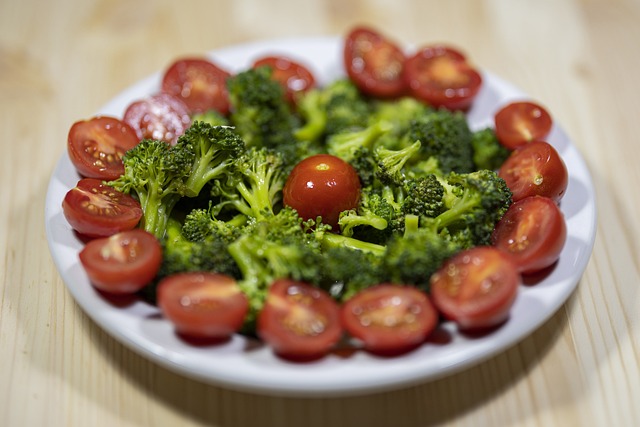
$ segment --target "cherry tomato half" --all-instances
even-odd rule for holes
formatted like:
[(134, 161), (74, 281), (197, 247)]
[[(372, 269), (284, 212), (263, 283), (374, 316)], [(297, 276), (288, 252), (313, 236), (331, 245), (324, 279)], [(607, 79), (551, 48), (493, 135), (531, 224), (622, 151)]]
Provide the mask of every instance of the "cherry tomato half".
[(166, 71), (161, 84), (161, 91), (179, 98), (185, 103), (191, 113), (198, 113), (210, 110), (215, 110), (224, 115), (228, 114), (230, 106), (228, 93), (226, 85), (226, 81), (230, 73), (208, 60), (201, 58), (185, 58), (174, 61)]
[(336, 228), (340, 213), (345, 210), (355, 209), (358, 205), (360, 194), (360, 182), (358, 174), (350, 164), (335, 156), (327, 154), (319, 154), (303, 159), (294, 167), (283, 188), (283, 201), (285, 205), (295, 209), (303, 219), (315, 219), (320, 215), (324, 223)]
[(413, 349), (422, 344), (435, 328), (438, 321), (438, 313), (425, 293), (414, 287), (388, 284), (382, 284), (362, 290), (343, 304), (341, 315), (343, 326), (348, 333), (362, 342), (366, 350), (380, 355), (394, 355), (406, 352)]
[(363, 93), (371, 96), (387, 98), (400, 96), (406, 93), (406, 86), (402, 76), (405, 59), (405, 55), (401, 48), (392, 41), (373, 29), (362, 27), (356, 27), (348, 33), (345, 39), (343, 55), (345, 68), (349, 77)]
[(552, 118), (545, 108), (535, 103), (523, 101), (510, 103), (499, 110), (494, 117), (496, 135), (499, 141), (506, 147), (512, 150), (520, 146), (535, 140), (541, 140), (546, 138), (550, 132), (553, 124)]
[(75, 187), (67, 192), (62, 204), (63, 212), (65, 217), (73, 229), (79, 233), (88, 237), (106, 237), (122, 231), (130, 230), (136, 227), (142, 217), (143, 213), (139, 202), (131, 196), (121, 192), (105, 184), (101, 180), (90, 178), (84, 178), (79, 181)]
[(171, 144), (175, 144), (179, 136), (190, 126), (191, 122), (188, 107), (181, 99), (166, 93), (160, 93), (131, 103), (127, 108), (124, 114), (123, 120), (127, 123), (137, 132), (139, 139), (153, 139), (166, 141)]
[(498, 249), (488, 246), (480, 246), (460, 252), (445, 262), (441, 268), (431, 276), (431, 293), (434, 305), (445, 317), (455, 322), (461, 330), (476, 330), (497, 326), (508, 318), (511, 307), (516, 297), (518, 288), (522, 281), (517, 269), (508, 256)]
[(162, 261), (162, 250), (159, 241), (151, 234), (141, 229), (135, 229), (115, 234), (109, 237), (95, 239), (87, 243), (78, 256), (92, 284), (97, 288), (105, 292), (113, 294), (131, 294), (137, 292), (150, 282), (156, 276)]
[(540, 196), (533, 196), (521, 200), (512, 204), (496, 226), (492, 236), (492, 240), (495, 247), (509, 254), (518, 267), (520, 272), (524, 274), (534, 273), (550, 266), (557, 261), (559, 257), (566, 240), (567, 230), (563, 214), (553, 200)]
[(316, 83), (314, 76), (309, 69), (305, 66), (288, 58), (280, 56), (269, 56), (258, 59), (254, 62), (253, 67), (267, 66), (272, 68), (272, 78), (281, 84), (285, 90), (287, 99), (291, 102), (295, 102), (298, 94), (309, 90), (315, 87)]
[(405, 64), (404, 78), (411, 94), (416, 98), (436, 107), (441, 107), (451, 110), (467, 110), (470, 106), (481, 88), (483, 80), (479, 72), (469, 64), (465, 56), (457, 50), (451, 47), (440, 45), (424, 47), (408, 58)]
[(114, 180), (124, 173), (124, 166), (122, 160), (124, 153), (138, 144), (139, 139), (135, 131), (127, 124), (117, 118), (104, 116), (99, 116), (86, 120), (78, 121), (72, 125), (68, 134), (68, 150), (69, 156), (78, 173), (85, 177), (107, 180)]
[(157, 290), (157, 302), (164, 316), (172, 322), (178, 333), (191, 338), (225, 339), (240, 329), (248, 311), (248, 301), (233, 278), (223, 274), (203, 272), (189, 272), (167, 276), (159, 282)]
[(563, 160), (553, 146), (543, 141), (535, 141), (515, 149), (500, 168), (498, 173), (500, 177), (504, 179), (507, 185), (512, 192), (514, 202), (535, 195), (546, 196), (558, 203), (564, 195), (568, 184), (568, 172)]
[(257, 333), (264, 341), (272, 347), (275, 353), (285, 358), (296, 360), (307, 360), (319, 358), (327, 354), (342, 336), (342, 329), (339, 318), (340, 308), (330, 295), (323, 290), (304, 283), (286, 279), (279, 279), (271, 285), (265, 304), (258, 316), (257, 323)]

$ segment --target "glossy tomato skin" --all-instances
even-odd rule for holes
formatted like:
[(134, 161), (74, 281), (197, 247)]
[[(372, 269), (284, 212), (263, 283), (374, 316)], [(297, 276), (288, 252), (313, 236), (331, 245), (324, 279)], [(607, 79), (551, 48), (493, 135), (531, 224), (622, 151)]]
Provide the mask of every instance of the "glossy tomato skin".
[(522, 281), (521, 277), (515, 265), (509, 257), (501, 251), (493, 247), (487, 246), (479, 246), (459, 253), (445, 262), (439, 270), (433, 274), (430, 281), (433, 303), (445, 317), (455, 322), (461, 330), (469, 331), (480, 330), (497, 326), (506, 320), (517, 295), (518, 288)]
[(225, 339), (240, 329), (244, 323), (248, 310), (248, 300), (232, 277), (223, 274), (204, 272), (189, 272), (167, 276), (159, 282), (157, 290), (157, 302), (164, 316), (170, 320), (179, 334), (190, 338), (213, 339)]
[(137, 145), (139, 141), (137, 134), (128, 124), (114, 117), (104, 116), (97, 116), (86, 120), (82, 120), (73, 124), (69, 130), (67, 147), (69, 156), (78, 173), (84, 177), (106, 180), (114, 180), (124, 173), (123, 157), (125, 152)]
[(453, 47), (442, 45), (425, 46), (419, 50), (407, 59), (405, 63), (404, 78), (410, 92), (414, 97), (423, 101), (436, 108), (445, 108), (451, 110), (465, 110), (469, 109), (480, 90), (483, 82), (481, 74), (473, 67), (469, 63), (464, 55)]
[(547, 197), (537, 196), (532, 196), (513, 203), (496, 226), (492, 236), (492, 241), (495, 247), (507, 253), (515, 263), (522, 274), (528, 274), (537, 272), (553, 265), (559, 258), (567, 237), (567, 229), (564, 216), (555, 202)]
[(138, 291), (148, 284), (156, 276), (162, 261), (162, 251), (160, 243), (153, 235), (141, 229), (134, 229), (115, 234), (109, 237), (95, 239), (88, 242), (79, 254), (80, 261), (93, 285), (100, 290), (107, 293), (121, 295), (132, 294)]
[(229, 114), (230, 103), (226, 83), (231, 74), (217, 65), (204, 58), (181, 58), (171, 64), (164, 74), (161, 85), (161, 91), (179, 98), (185, 103), (191, 114), (204, 112), (210, 110), (215, 110), (224, 115)]
[(135, 101), (128, 106), (124, 114), (123, 120), (133, 128), (140, 139), (151, 139), (162, 140), (173, 145), (177, 142), (178, 137), (183, 134), (190, 125), (191, 121), (188, 108), (184, 102), (179, 98), (166, 93), (160, 93)]
[(363, 290), (359, 292), (343, 304), (341, 311), (341, 319), (344, 329), (353, 337), (362, 342), (364, 348), (371, 353), (389, 356), (407, 352), (422, 344), (435, 328), (438, 321), (438, 313), (425, 293), (414, 287), (390, 284), (381, 284)]
[(387, 98), (399, 97), (406, 93), (406, 85), (402, 76), (405, 60), (405, 55), (402, 49), (394, 42), (372, 28), (364, 27), (356, 27), (349, 32), (346, 37), (343, 52), (343, 60), (348, 76), (364, 94), (376, 97)]
[(310, 360), (319, 358), (327, 354), (336, 344), (342, 336), (342, 328), (340, 322), (340, 310), (338, 305), (326, 291), (305, 283), (287, 279), (279, 279), (271, 285), (265, 304), (257, 319), (257, 332), (259, 337), (272, 347), (275, 353), (284, 358), (295, 360)]
[(254, 63), (253, 67), (269, 66), (272, 70), (272, 78), (283, 86), (287, 99), (294, 104), (299, 94), (308, 91), (316, 86), (316, 80), (309, 68), (302, 64), (286, 57), (280, 56), (268, 56), (257, 59)]
[(339, 216), (342, 211), (356, 208), (359, 202), (361, 185), (358, 174), (352, 166), (338, 157), (327, 154), (320, 154), (311, 156), (301, 161), (294, 167), (283, 188), (283, 201), (285, 205), (295, 209), (303, 219), (315, 219), (320, 215), (324, 223), (337, 227)]
[(499, 176), (504, 179), (507, 185), (512, 192), (514, 201), (537, 195), (548, 197), (558, 203), (565, 194), (568, 184), (568, 172), (564, 162), (555, 148), (545, 141), (535, 141), (515, 149), (500, 168), (498, 172)]
[(139, 202), (131, 196), (121, 192), (105, 184), (100, 180), (92, 178), (82, 178), (74, 188), (68, 191), (63, 200), (62, 205), (64, 216), (75, 231), (87, 237), (103, 237), (110, 236), (119, 232), (130, 230), (136, 227), (142, 217), (143, 212)]
[(506, 105), (499, 110), (494, 117), (496, 137), (504, 146), (512, 150), (536, 140), (543, 140), (547, 137), (551, 130), (553, 125), (553, 121), (547, 110), (539, 104), (528, 101), (517, 101)]

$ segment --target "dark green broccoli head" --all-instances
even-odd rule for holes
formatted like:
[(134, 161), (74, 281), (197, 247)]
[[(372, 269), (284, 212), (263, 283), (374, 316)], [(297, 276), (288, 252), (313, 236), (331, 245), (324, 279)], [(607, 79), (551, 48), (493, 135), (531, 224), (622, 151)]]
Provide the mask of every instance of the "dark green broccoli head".
[(331, 83), (324, 88), (323, 93), (326, 113), (325, 134), (330, 135), (335, 134), (356, 129), (362, 129), (369, 126), (369, 122), (370, 106), (367, 100), (360, 92), (356, 86), (349, 79), (340, 79)]
[(432, 217), (436, 217), (445, 210), (444, 195), (445, 190), (440, 181), (433, 173), (425, 176), (408, 180), (405, 184), (406, 191), (406, 195), (402, 206), (402, 210), (405, 215), (412, 215)]
[(490, 128), (487, 128), (473, 133), (472, 141), (473, 153), (473, 160), (477, 169), (481, 169), (498, 170), (510, 154), (512, 152), (500, 143), (499, 143), (494, 130)]

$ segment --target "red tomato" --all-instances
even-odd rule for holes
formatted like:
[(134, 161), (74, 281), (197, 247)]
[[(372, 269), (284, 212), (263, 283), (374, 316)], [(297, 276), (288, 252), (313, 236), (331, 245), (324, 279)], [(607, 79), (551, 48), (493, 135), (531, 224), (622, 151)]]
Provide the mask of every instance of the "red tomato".
[(90, 119), (76, 122), (71, 127), (68, 136), (68, 150), (69, 156), (78, 173), (85, 177), (106, 180), (114, 180), (124, 173), (122, 158), (125, 152), (137, 145), (139, 141), (137, 134), (129, 125), (116, 118), (104, 116), (98, 116)]
[(198, 113), (214, 109), (225, 116), (229, 111), (230, 104), (226, 84), (226, 80), (231, 74), (208, 60), (200, 58), (187, 58), (174, 61), (164, 74), (161, 86), (161, 91), (179, 98), (185, 103), (191, 113)]
[(352, 166), (338, 157), (327, 154), (319, 154), (304, 159), (294, 167), (283, 188), (283, 201), (285, 205), (295, 209), (303, 219), (316, 219), (319, 215), (325, 223), (335, 228), (337, 225), (340, 213), (345, 210), (355, 209), (358, 205), (360, 194), (360, 182), (358, 174)]
[(258, 316), (257, 323), (257, 333), (267, 344), (271, 345), (275, 353), (286, 358), (298, 360), (306, 360), (318, 358), (328, 353), (341, 337), (342, 333), (339, 317), (339, 306), (325, 291), (307, 284), (286, 279), (280, 279), (272, 284), (264, 306)]
[(513, 203), (496, 226), (492, 236), (492, 240), (495, 247), (509, 254), (523, 274), (533, 273), (550, 266), (557, 261), (566, 240), (567, 232), (566, 224), (562, 213), (554, 201), (548, 198), (539, 196), (532, 196)]
[(507, 185), (512, 192), (514, 202), (535, 195), (546, 196), (558, 203), (564, 195), (568, 184), (568, 171), (562, 159), (556, 150), (549, 143), (542, 141), (534, 141), (518, 148), (508, 157), (499, 170), (498, 175), (504, 179)]
[(402, 75), (405, 59), (405, 54), (394, 42), (372, 29), (363, 27), (356, 27), (346, 36), (343, 55), (345, 68), (349, 77), (359, 88), (362, 92), (368, 95), (387, 98), (400, 96), (405, 93), (406, 87)]
[(195, 272), (174, 274), (161, 280), (157, 289), (157, 302), (162, 312), (174, 325), (178, 333), (191, 338), (225, 339), (240, 329), (248, 311), (248, 300), (232, 277), (217, 273)]
[(295, 102), (298, 93), (307, 91), (315, 87), (316, 83), (313, 75), (307, 67), (299, 63), (284, 57), (276, 56), (270, 56), (256, 60), (253, 67), (267, 66), (272, 68), (272, 78), (280, 83), (284, 88), (288, 101)]
[(510, 149), (514, 149), (531, 141), (545, 139), (550, 132), (553, 124), (550, 114), (541, 106), (532, 102), (514, 102), (505, 106), (498, 111), (494, 118), (496, 135), (499, 141), (506, 147)]
[(488, 246), (479, 246), (459, 253), (445, 262), (439, 270), (433, 274), (430, 281), (433, 303), (444, 316), (453, 321), (463, 330), (476, 330), (497, 326), (508, 318), (510, 309), (516, 297), (518, 288), (521, 283), (521, 278), (516, 267), (506, 254), (495, 248)]
[(80, 260), (92, 284), (97, 288), (105, 292), (113, 294), (131, 294), (137, 292), (150, 282), (156, 275), (162, 261), (162, 251), (160, 243), (153, 235), (141, 229), (134, 229), (115, 234), (109, 237), (95, 239), (87, 243), (79, 255)]
[(62, 204), (63, 212), (65, 217), (73, 229), (79, 233), (88, 237), (103, 237), (110, 236), (119, 232), (134, 229), (139, 222), (143, 214), (140, 203), (130, 195), (120, 192), (105, 184), (101, 180), (90, 178), (84, 178), (79, 181), (75, 187), (67, 192)]
[(347, 301), (342, 308), (341, 317), (344, 328), (352, 336), (362, 341), (365, 349), (373, 353), (387, 355), (399, 354), (413, 349), (425, 341), (438, 324), (438, 314), (426, 294), (415, 287), (386, 284), (381, 284), (361, 291)]
[(482, 78), (479, 72), (469, 64), (464, 55), (454, 48), (441, 45), (423, 47), (405, 61), (405, 80), (411, 94), (416, 98), (436, 107), (441, 107), (451, 110), (465, 110), (469, 108), (482, 86)]
[(134, 102), (128, 106), (124, 114), (123, 120), (131, 126), (137, 133), (140, 139), (151, 139), (162, 140), (172, 144), (176, 143), (177, 139), (190, 125), (191, 121), (188, 108), (182, 100), (172, 95), (161, 93)]

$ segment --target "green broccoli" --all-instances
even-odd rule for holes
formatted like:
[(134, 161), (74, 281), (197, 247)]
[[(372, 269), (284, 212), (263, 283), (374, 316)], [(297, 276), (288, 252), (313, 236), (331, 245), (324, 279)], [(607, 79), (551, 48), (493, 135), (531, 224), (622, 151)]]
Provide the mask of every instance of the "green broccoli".
[(123, 175), (109, 184), (118, 190), (128, 194), (132, 194), (140, 201), (143, 212), (143, 216), (140, 226), (145, 230), (159, 238), (164, 236), (167, 223), (175, 206), (186, 193), (187, 189), (186, 183), (189, 179), (191, 167), (194, 161), (194, 153), (175, 146), (171, 146), (164, 141), (145, 139), (132, 149), (126, 152), (123, 158), (125, 171)]
[(207, 111), (199, 113), (194, 114), (191, 118), (192, 122), (201, 121), (213, 126), (229, 126), (230, 124), (228, 117), (225, 116), (216, 110), (207, 110)]
[(245, 150), (244, 142), (233, 129), (225, 126), (213, 126), (204, 122), (196, 121), (178, 139), (175, 150), (184, 150), (194, 158), (185, 184), (187, 197), (194, 197), (198, 195), (206, 184), (215, 179), (225, 179), (232, 171), (235, 162)]
[(386, 133), (379, 139), (378, 144), (388, 149), (395, 150), (403, 148), (401, 144), (403, 135), (407, 132), (413, 121), (418, 120), (434, 111), (432, 107), (411, 97), (402, 97), (402, 98), (391, 100), (375, 100), (372, 102), (371, 113), (369, 120), (370, 124), (380, 121), (389, 122), (392, 126), (391, 131)]
[(474, 131), (471, 142), (473, 151), (473, 159), (476, 169), (481, 169), (498, 170), (512, 151), (500, 144), (496, 136), (495, 131), (491, 128), (486, 128), (475, 132)]
[(218, 198), (217, 202), (212, 208), (213, 215), (218, 215), (222, 212), (231, 210), (232, 215), (240, 214), (244, 215), (250, 219), (261, 220), (273, 215), (282, 197), (282, 190), (287, 179), (283, 167), (285, 163), (282, 154), (266, 148), (258, 148), (252, 147), (234, 162), (235, 168), (235, 174), (225, 181), (217, 181), (212, 190), (212, 195)]
[(326, 115), (325, 134), (330, 135), (357, 129), (363, 129), (369, 126), (369, 116), (371, 111), (371, 107), (367, 99), (361, 93), (353, 82), (348, 79), (338, 79), (326, 86), (323, 90), (323, 95), (325, 99), (325, 109)]
[(352, 161), (355, 156), (357, 151), (363, 149), (372, 149), (378, 139), (392, 128), (389, 123), (379, 121), (365, 128), (347, 130), (329, 135), (326, 140), (326, 145), (328, 153), (337, 156), (347, 162)]
[(248, 218), (242, 214), (238, 214), (226, 221), (215, 217), (212, 213), (211, 204), (209, 209), (199, 208), (194, 209), (186, 215), (182, 227), (182, 233), (185, 238), (190, 241), (197, 242), (205, 241), (213, 237), (226, 243), (230, 243), (237, 239), (241, 234), (241, 229), (248, 223)]

